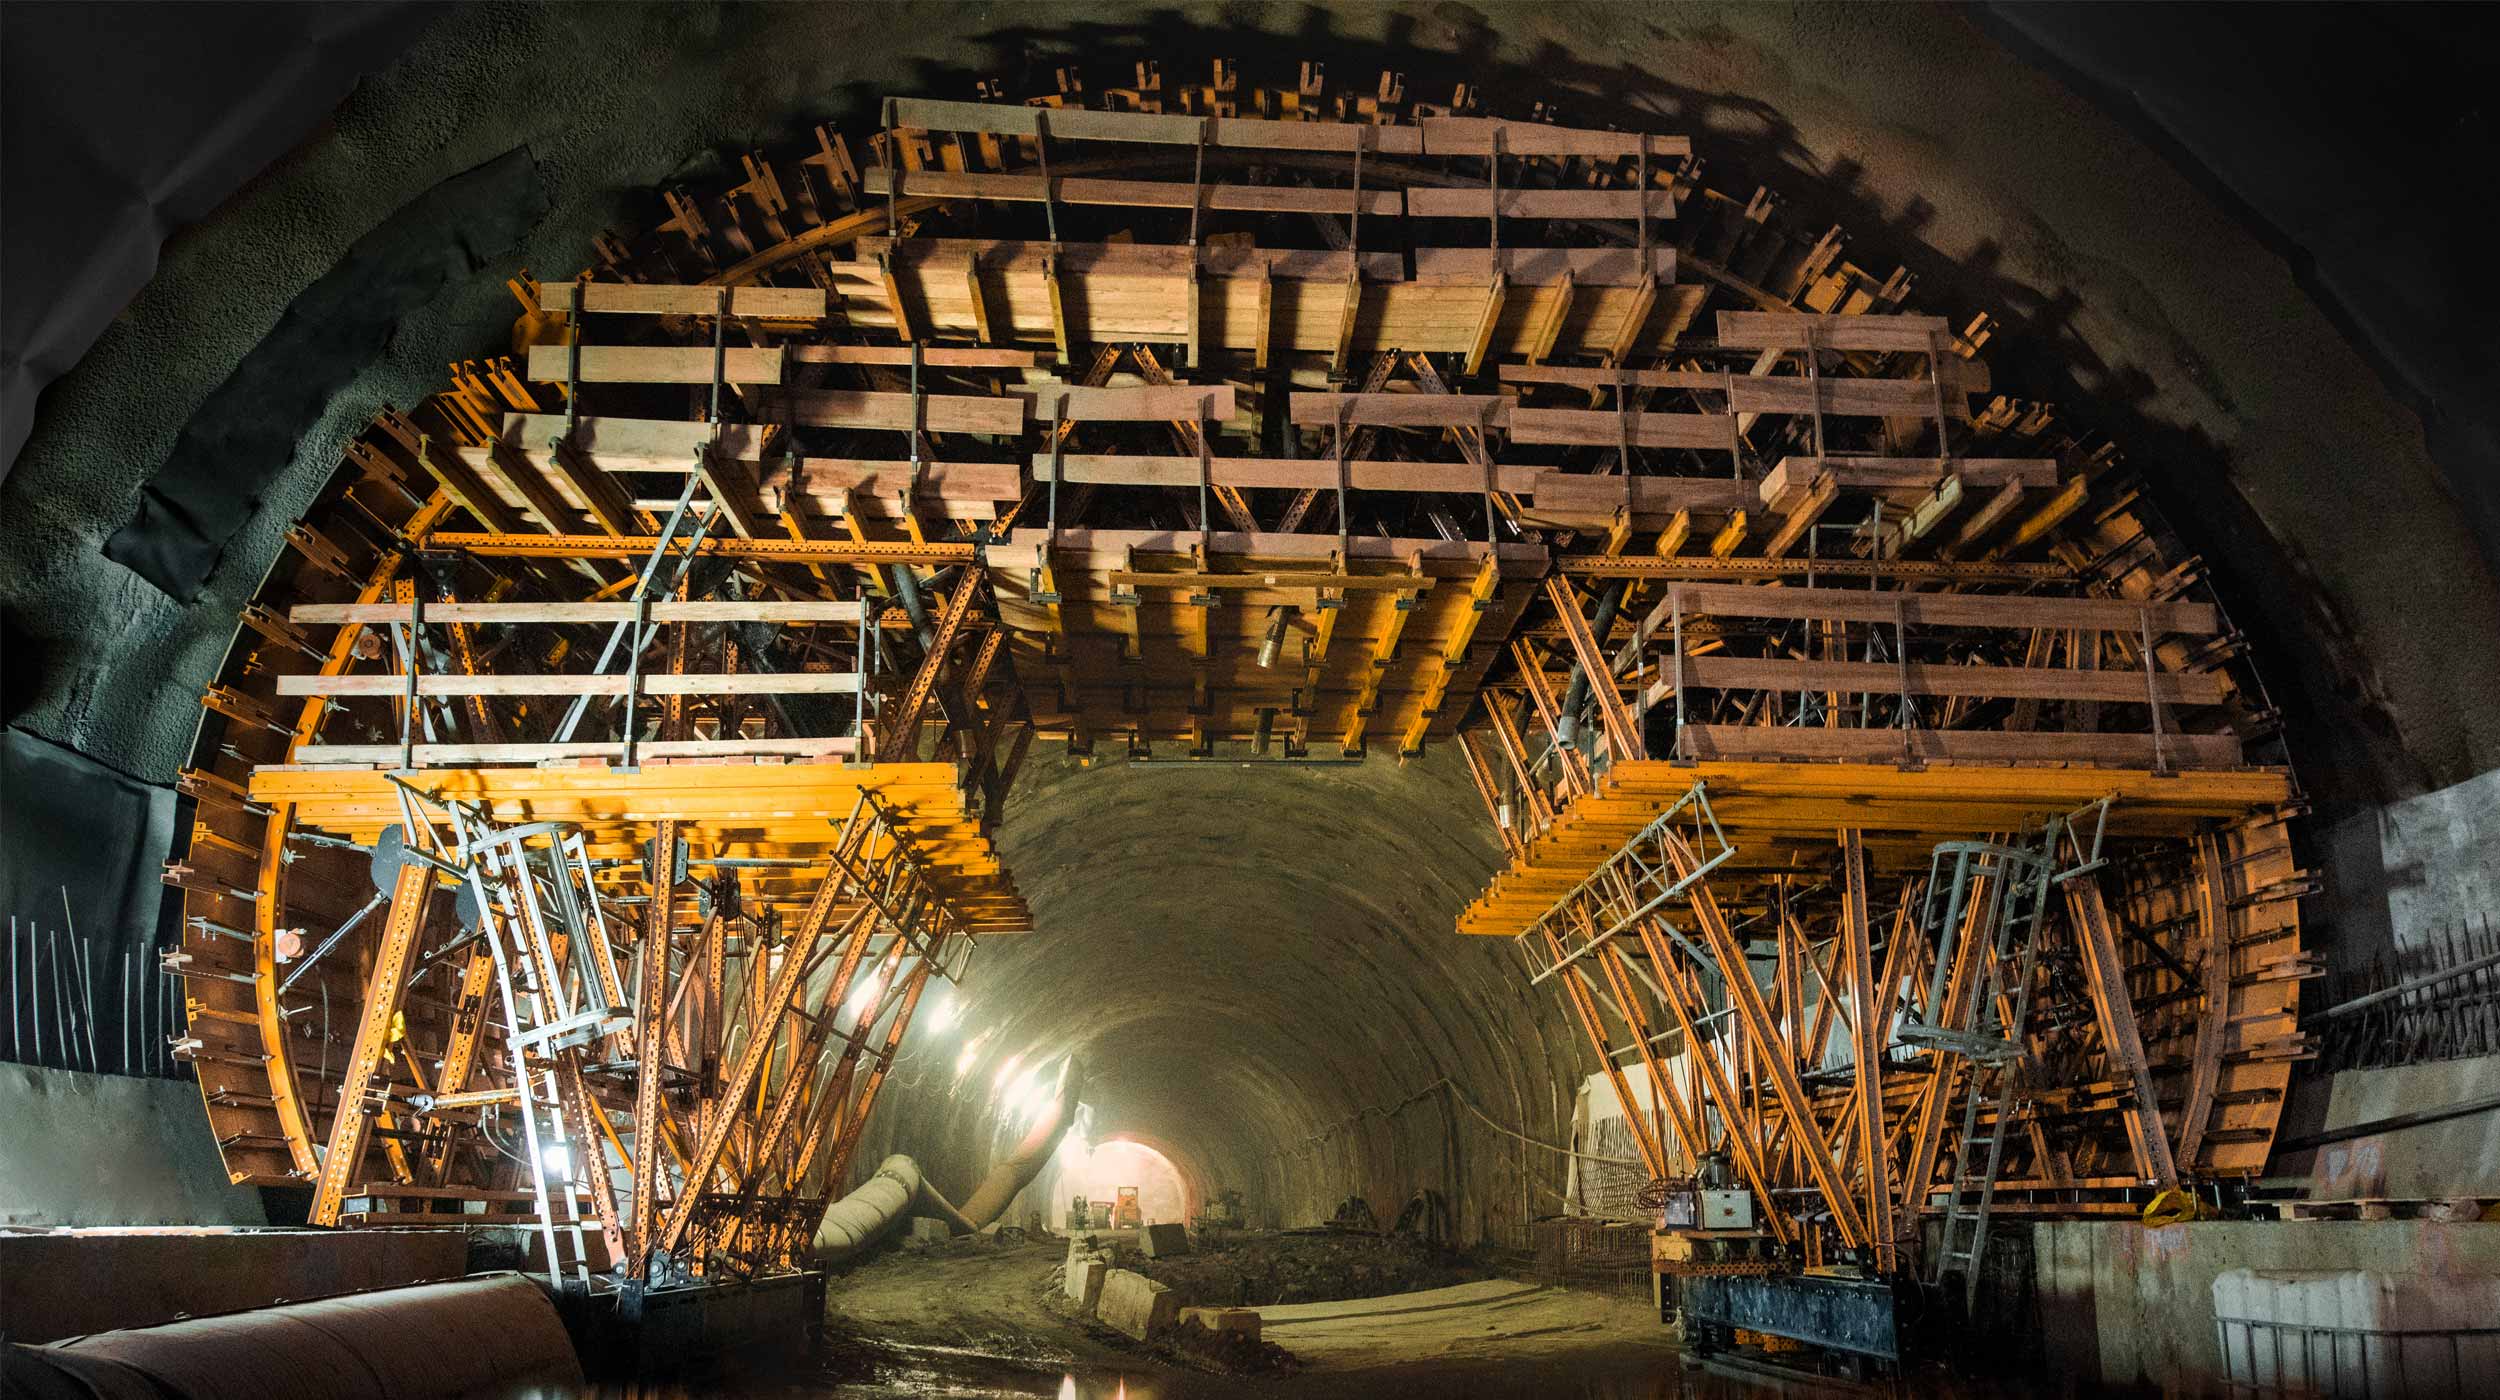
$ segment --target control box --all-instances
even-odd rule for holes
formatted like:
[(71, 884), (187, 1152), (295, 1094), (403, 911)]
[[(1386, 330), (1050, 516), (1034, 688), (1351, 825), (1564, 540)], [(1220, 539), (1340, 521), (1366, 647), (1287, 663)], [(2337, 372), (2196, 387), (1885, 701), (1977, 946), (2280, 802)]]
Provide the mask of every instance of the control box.
[(1755, 1227), (1752, 1192), (1742, 1189), (1705, 1189), (1700, 1192), (1700, 1227), (1707, 1230), (1745, 1230)]

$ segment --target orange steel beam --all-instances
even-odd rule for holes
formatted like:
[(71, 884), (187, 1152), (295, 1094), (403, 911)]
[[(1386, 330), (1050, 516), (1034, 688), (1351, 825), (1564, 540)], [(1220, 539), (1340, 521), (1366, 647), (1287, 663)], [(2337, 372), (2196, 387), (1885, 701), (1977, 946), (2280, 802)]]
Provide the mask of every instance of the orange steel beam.
[[(790, 1058), (781, 1086), (758, 1133), (739, 1190), (740, 1204), (733, 1217), (746, 1219), (764, 1180), (773, 1172), (773, 1159), (792, 1128), (806, 1091), (814, 1084), (817, 1062), (858, 971), (869, 939), (878, 925), (878, 909), (864, 902), (852, 916), (849, 926), (834, 935), (844, 941), (840, 960), (826, 987), (816, 1015), (804, 1019), (804, 1027), (790, 1041)], [(856, 1052), (857, 1035), (844, 1057), (846, 1065)], [(862, 1011), (862, 1018), (873, 1016), (878, 1008), (874, 1003)], [(795, 947), (784, 956), (798, 960), (803, 954)], [(893, 956), (898, 960), (903, 946), (897, 941)], [(864, 1035), (867, 1027), (864, 1019), (856, 1034)]]
[[(1843, 871), (1843, 905), (1839, 957), (1853, 1012), (1851, 1034), (1854, 1063), (1855, 1137), (1867, 1146), (1864, 1200), (1871, 1246), (1878, 1271), (1891, 1272), (1897, 1259), (1888, 1158), (1873, 1146), (1883, 1142), (1883, 1112), (1880, 1059), (1885, 1047), (1883, 1019), (1875, 1013), (1875, 988), (1870, 939), (1867, 876), (1862, 837), (1855, 828), (1840, 831)], [(1828, 1002), (1832, 989), (1827, 980), (1824, 991)]]
[(359, 1177), (373, 1117), (390, 1096), (387, 1083), (375, 1086), (403, 1001), (434, 884), (435, 868), (421, 860), (407, 859), (395, 875), (390, 908), (366, 992), (355, 1041), (342, 1078), (327, 1149), (316, 1182), (309, 1221), (327, 1227), (338, 1223), (350, 1182)]
[[(662, 1009), (669, 965), (674, 859), (680, 824), (672, 818), (657, 823), (651, 845), (653, 896), (646, 909), (637, 995), (634, 1002), (636, 1083), (634, 1118), (636, 1137), (627, 1234), (631, 1249), (618, 1252), (629, 1278), (642, 1278), (651, 1253), (645, 1246), (658, 1218), (659, 1153), (655, 1150), (662, 1107), (665, 1014)], [(682, 635), (675, 659), (682, 662)]]
[[(1794, 1228), (1772, 1191), (1773, 1179), (1763, 1152), (1756, 1117), (1748, 1112), (1717, 1053), (1699, 1036), (1699, 1020), (1689, 999), (1694, 991), (1681, 974), (1682, 962), (1670, 951), (1655, 917), (1638, 920), (1634, 927), (1666, 994), (1664, 1000), (1679, 1028), (1688, 1061), (1697, 1067), (1709, 1099), (1718, 1103), (1725, 1140), (1735, 1156), (1738, 1169), (1755, 1192), (1765, 1220), (1778, 1240), (1785, 1244)], [(1701, 1105), (1695, 1105), (1696, 1124), (1700, 1122)]]
[[(1634, 1134), (1636, 1146), (1653, 1180), (1669, 1175), (1661, 1145), (1638, 1113), (1626, 1079), (1616, 1061), (1590, 991), (1584, 984), (1584, 973), (1574, 965), (1560, 981), (1617, 1096), (1625, 1121)], [(1542, 930), (1552, 955), (1558, 963), (1565, 957), (1558, 939), (1549, 927)]]
[(1638, 728), (1621, 699), (1610, 662), (1598, 644), (1566, 578), (1556, 575), (1546, 578), (1544, 585), (1575, 657), (1597, 701), (1602, 724), (1612, 755), (1619, 760), (1645, 758)]
[[(1736, 942), (1707, 884), (1697, 880), (1687, 891), (1695, 921), (1718, 965), (1729, 996), (1751, 1043), (1766, 1050), (1778, 1044), (1777, 1032), (1753, 980), (1742, 947)], [(1865, 1242), (1864, 1225), (1823, 1141), (1810, 1131), (1796, 1135), (1808, 1169), (1830, 1212), (1845, 1245), (1856, 1247)], [(1764, 1055), (1772, 1086), (1784, 1112), (1796, 1123), (1811, 1123), (1810, 1101), (1792, 1063), (1776, 1055)], [(1662, 843), (1679, 877), (1693, 876), (1701, 864), (1679, 834), (1661, 832)]]
[(791, 948), (763, 994), (750, 1002), (750, 1033), (722, 1089), (720, 1110), (705, 1124), (682, 1191), (670, 1208), (655, 1238), (636, 1242), (635, 1270), (648, 1271), (648, 1255), (656, 1249), (676, 1249), (705, 1194), (705, 1186), (722, 1163), (732, 1126), (745, 1120), (736, 1109), (758, 1085), (766, 1059), (778, 1037), (774, 1032), (801, 989), (810, 961), (803, 951), (813, 948), (830, 923), (835, 908), (849, 889), (849, 880), (837, 867), (827, 873), (793, 937)]
[(2123, 1115), (2138, 1176), (2170, 1189), (2179, 1182), (2156, 1092), (2106, 906), (2095, 876), (2085, 875), (2065, 882), (2064, 891), (2084, 967), (2086, 984), (2102, 1039), (2114, 1067), (2122, 1071), (2131, 1103)]
[(935, 626), (929, 646), (895, 712), (886, 722), (877, 747), (893, 751), (906, 762), (916, 758), (920, 716), (936, 685), (978, 589), (977, 580), (968, 573), (959, 580)]
[[(826, 1189), (828, 1193), (839, 1188), (907, 1028), (914, 1015), (933, 964), (925, 959), (915, 970), (876, 1063), (854, 1106), (844, 1119), (826, 1173)], [(803, 1182), (815, 1159), (816, 1143), (812, 1137), (795, 1164), (794, 1182)], [(843, 1107), (836, 1101), (836, 1112)]]

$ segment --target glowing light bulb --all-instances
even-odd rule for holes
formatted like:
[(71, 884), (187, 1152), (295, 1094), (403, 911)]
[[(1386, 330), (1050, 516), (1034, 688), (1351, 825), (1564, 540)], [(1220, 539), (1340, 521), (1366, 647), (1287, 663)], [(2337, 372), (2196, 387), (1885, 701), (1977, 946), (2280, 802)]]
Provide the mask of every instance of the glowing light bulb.
[(1063, 1380), (1058, 1392), (1059, 1400), (1077, 1400), (1078, 1393), (1075, 1386), (1075, 1381), (1072, 1374), (1063, 1374)]
[(570, 1177), (571, 1163), (569, 1148), (565, 1143), (542, 1143), (538, 1153), (539, 1164), (544, 1175), (557, 1178)]
[(955, 998), (949, 997), (937, 1004), (930, 1014), (930, 1025), (932, 1030), (942, 1032), (950, 1028), (954, 1023), (958, 1014), (958, 1006)]

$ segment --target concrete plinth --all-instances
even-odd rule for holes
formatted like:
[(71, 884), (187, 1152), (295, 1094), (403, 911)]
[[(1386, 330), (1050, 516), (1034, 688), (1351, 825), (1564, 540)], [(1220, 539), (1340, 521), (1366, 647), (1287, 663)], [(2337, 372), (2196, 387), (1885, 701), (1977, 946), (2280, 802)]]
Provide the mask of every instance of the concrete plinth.
[(1070, 1260), (1066, 1270), (1064, 1288), (1067, 1296), (1089, 1312), (1096, 1309), (1103, 1293), (1107, 1277), (1111, 1271), (1109, 1261), (1101, 1256), (1088, 1255)]
[(1145, 1341), (1176, 1324), (1178, 1309), (1177, 1301), (1166, 1287), (1130, 1270), (1109, 1270), (1096, 1305), (1096, 1315), (1102, 1322), (1136, 1339)]
[(1143, 1241), (1144, 1253), (1150, 1258), (1164, 1258), (1185, 1255), (1191, 1252), (1191, 1244), (1184, 1226), (1177, 1223), (1158, 1223), (1144, 1226)]
[(1261, 1336), (1261, 1314), (1254, 1308), (1190, 1307), (1181, 1309), (1179, 1319), (1182, 1326), (1195, 1325), (1214, 1332), (1237, 1333), (1255, 1341)]

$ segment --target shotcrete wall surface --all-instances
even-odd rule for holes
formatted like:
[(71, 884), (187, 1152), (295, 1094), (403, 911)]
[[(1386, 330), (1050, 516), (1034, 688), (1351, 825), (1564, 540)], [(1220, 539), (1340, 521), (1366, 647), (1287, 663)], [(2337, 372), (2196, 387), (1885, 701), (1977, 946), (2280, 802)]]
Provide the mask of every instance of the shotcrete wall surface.
[[(1998, 317), (1997, 384), (2114, 435), (2258, 647), (2321, 806), (2349, 811), (2499, 767), (2500, 594), (2487, 553), (2446, 496), (2420, 430), (2273, 252), (2159, 154), (1956, 12), (1908, 7), (1614, 4), (1088, 4), (456, 6), (288, 156), (166, 246), (159, 273), (75, 368), (51, 387), (0, 498), (8, 721), (153, 783), (171, 781), (239, 612), (352, 432), (385, 402), (408, 405), (443, 382), (445, 362), (507, 350), (508, 276), (574, 273), (599, 231), (657, 224), (656, 186), (728, 183), (741, 150), (802, 148), (817, 121), (865, 126), (887, 93), (968, 96), (975, 74), (1036, 91), (1073, 60), (1109, 83), (1137, 56), (1186, 82), (1213, 56), (1240, 58), (1249, 84), (1289, 82), (1294, 62), (1323, 59), (1335, 84), (1367, 89), (1383, 67), (1434, 99), (1463, 78), (1508, 104), (1552, 93), (1573, 120), (1688, 132), (1723, 187), (1769, 183), (1801, 223), (1842, 225), (1860, 263), (1913, 268), (1920, 308)], [(1303, 1224), (1358, 1191), (1390, 1213), (1418, 1186), (1444, 1191), (1464, 1232), (1495, 1231), (1551, 1204), (1520, 1173), (1559, 1183), (1557, 1161), (1483, 1128), (1455, 1094), (1528, 1133), (1556, 1139), (1585, 1061), (1551, 998), (1529, 998), (1502, 945), (1457, 939), (1449, 919), (1492, 868), (1492, 840), (1453, 755), (1355, 768), (1071, 768), (1042, 751), (1011, 800), (1003, 843), (1039, 915), (1039, 933), (982, 948), (968, 1003), (1001, 1028), (994, 1046), (1089, 1056), (1103, 1131), (1152, 1135), (1198, 1186), (1241, 1186), (1266, 1219)], [(196, 602), (177, 603), (99, 553), (198, 408), (291, 305), (393, 211), (516, 147), (533, 159), (547, 208), (528, 232), (405, 318), (301, 432)], [(972, 1091), (948, 1098), (952, 1050), (926, 1046), (878, 1125), (960, 1191), (1002, 1134)]]
[[(1253, 1222), (1294, 1226), (1324, 1221), (1344, 1198), (1362, 1195), (1385, 1224), (1419, 1187), (1441, 1192), (1461, 1233), (1517, 1240), (1526, 1215), (1558, 1209), (1559, 1158), (1491, 1133), (1467, 1106), (1554, 1143), (1567, 1136), (1569, 1105), (1554, 1093), (1585, 1051), (1527, 986), (1508, 940), (1459, 939), (1449, 917), (1491, 871), (1497, 852), (1462, 766), (1448, 753), (1408, 764), (1109, 763), (1088, 769), (1054, 758), (1029, 764), (1011, 800), (1002, 851), (1034, 906), (1037, 934), (991, 939), (977, 949), (961, 1012), (944, 1043), (922, 1045), (876, 1129), (920, 1154), (941, 1186), (958, 1188), (1014, 1129), (1002, 1127), (993, 1077), (1010, 1055), (1026, 1068), (1073, 1053), (1085, 1063), (1094, 1140), (1133, 1134), (1171, 1157), (1200, 1201), (1225, 1188), (1243, 1189)], [(953, 1075), (960, 1046), (980, 1036), (982, 1050), (959, 1082)]]

